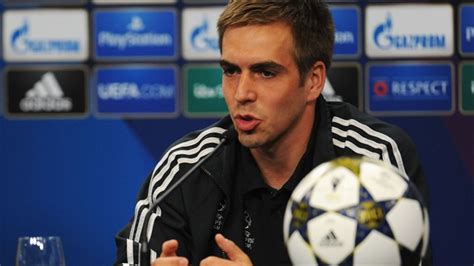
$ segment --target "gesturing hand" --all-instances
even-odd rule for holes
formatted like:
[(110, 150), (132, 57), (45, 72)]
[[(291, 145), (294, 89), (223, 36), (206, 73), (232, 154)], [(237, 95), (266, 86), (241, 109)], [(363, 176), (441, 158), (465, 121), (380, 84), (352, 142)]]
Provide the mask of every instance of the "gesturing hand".
[(208, 257), (201, 261), (201, 266), (222, 265), (232, 265), (251, 266), (252, 264), (249, 257), (232, 241), (225, 238), (222, 234), (218, 234), (215, 236), (215, 240), (218, 246), (225, 252), (229, 259), (229, 260), (212, 256)]
[(187, 266), (188, 264), (188, 260), (184, 257), (178, 257), (176, 253), (178, 248), (178, 241), (176, 240), (168, 240), (163, 243), (162, 247), (162, 251), (159, 258), (153, 262), (152, 266)]

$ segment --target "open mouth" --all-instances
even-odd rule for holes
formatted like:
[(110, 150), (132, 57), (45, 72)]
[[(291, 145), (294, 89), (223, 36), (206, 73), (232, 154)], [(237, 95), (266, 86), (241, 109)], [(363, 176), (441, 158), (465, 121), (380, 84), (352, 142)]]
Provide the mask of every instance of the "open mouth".
[(252, 116), (247, 115), (245, 116), (241, 116), (241, 120), (242, 119), (245, 121), (250, 121), (254, 119)]
[(251, 115), (238, 115), (235, 119), (235, 125), (237, 128), (238, 129), (242, 131), (251, 131), (255, 130), (258, 125), (260, 124), (261, 120), (258, 119)]

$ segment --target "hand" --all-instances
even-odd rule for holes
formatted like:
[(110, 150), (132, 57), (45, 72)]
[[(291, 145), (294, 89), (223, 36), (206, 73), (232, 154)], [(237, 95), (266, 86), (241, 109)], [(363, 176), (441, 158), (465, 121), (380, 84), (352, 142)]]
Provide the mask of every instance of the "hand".
[(229, 260), (224, 259), (213, 256), (208, 257), (200, 262), (200, 266), (220, 265), (229, 265), (251, 266), (252, 264), (250, 259), (234, 242), (230, 240), (225, 238), (222, 234), (218, 234), (215, 236), (215, 240), (218, 246), (225, 252), (229, 259)]
[(159, 258), (153, 262), (152, 266), (187, 266), (188, 264), (188, 260), (184, 257), (178, 257), (176, 253), (176, 252), (178, 248), (178, 241), (176, 240), (167, 240), (169, 241), (165, 241), (162, 245), (162, 251)]

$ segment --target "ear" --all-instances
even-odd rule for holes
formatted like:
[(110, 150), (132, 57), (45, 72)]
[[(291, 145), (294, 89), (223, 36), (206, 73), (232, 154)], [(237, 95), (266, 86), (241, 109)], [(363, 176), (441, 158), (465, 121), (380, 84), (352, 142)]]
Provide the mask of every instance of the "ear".
[(323, 90), (326, 78), (326, 69), (325, 64), (321, 61), (316, 61), (308, 73), (306, 78), (305, 87), (307, 91), (307, 100), (308, 102), (313, 101), (317, 101), (315, 100), (319, 97)]

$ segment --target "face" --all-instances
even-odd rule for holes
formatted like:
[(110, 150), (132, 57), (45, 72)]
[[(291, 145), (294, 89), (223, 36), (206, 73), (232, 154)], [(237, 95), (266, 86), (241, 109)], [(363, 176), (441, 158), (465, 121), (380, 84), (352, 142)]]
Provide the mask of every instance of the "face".
[(314, 74), (310, 73), (302, 85), (294, 55), (294, 48), (293, 39), (290, 27), (283, 23), (273, 23), (266, 25), (253, 25), (228, 28), (223, 35), (221, 66), (223, 70), (223, 87), (224, 97), (241, 143), (248, 148), (269, 148), (280, 142), (292, 143), (291, 141), (300, 137), (301, 131), (311, 130), (314, 114), (314, 103), (320, 92), (315, 90)]

